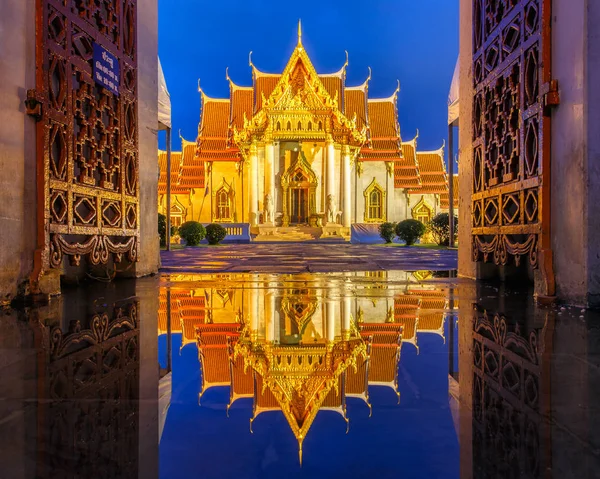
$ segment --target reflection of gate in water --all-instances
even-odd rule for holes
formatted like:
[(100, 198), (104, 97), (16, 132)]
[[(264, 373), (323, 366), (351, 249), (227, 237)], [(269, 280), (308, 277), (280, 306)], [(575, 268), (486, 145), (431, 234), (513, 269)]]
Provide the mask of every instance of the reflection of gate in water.
[(522, 256), (527, 256), (536, 273), (536, 288), (541, 294), (552, 295), (554, 291), (550, 237), (550, 112), (548, 107), (558, 103), (557, 84), (551, 80), (551, 0), (473, 0), (473, 71), (475, 92), (473, 108), (473, 187), (472, 206), (473, 216), (472, 245), (474, 262), (492, 260), (498, 265), (504, 265), (512, 259), (518, 266)]
[[(66, 2), (62, 0), (42, 0), (37, 2), (36, 91), (28, 91), (28, 110), (37, 120), (37, 155), (38, 181), (38, 249), (36, 253), (36, 273), (61, 266), (64, 255), (69, 255), (72, 264), (78, 265), (84, 254), (92, 264), (107, 264), (112, 253), (115, 262), (120, 262), (125, 254), (130, 261), (137, 260), (139, 233), (139, 216), (137, 90), (137, 0), (101, 0), (81, 2)], [(115, 84), (119, 94), (115, 94), (93, 81), (94, 45), (99, 45), (117, 59)], [(36, 109), (36, 102), (41, 103), (41, 109)]]
[(494, 477), (541, 477), (544, 459), (540, 442), (544, 437), (542, 429), (543, 390), (541, 372), (542, 356), (537, 347), (543, 340), (541, 331), (532, 331), (527, 338), (520, 335), (517, 326), (513, 333), (503, 316), (497, 315), (491, 320), (486, 313), (475, 318), (473, 338), (473, 462), (475, 475), (495, 471)]

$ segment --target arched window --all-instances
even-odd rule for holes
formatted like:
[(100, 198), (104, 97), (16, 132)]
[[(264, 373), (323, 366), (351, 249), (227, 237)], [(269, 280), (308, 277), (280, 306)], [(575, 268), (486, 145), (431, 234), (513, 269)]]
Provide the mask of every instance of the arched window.
[(370, 192), (369, 198), (368, 213), (369, 219), (373, 220), (382, 218), (382, 202), (383, 204), (382, 197), (382, 192), (377, 188)]
[(299, 120), (297, 128), (298, 130), (302, 130), (302, 124)]
[(312, 131), (312, 122), (309, 121), (307, 126), (307, 130), (310, 131)]
[(280, 121), (278, 121), (276, 126), (276, 130), (280, 131), (281, 129), (281, 125)]
[(291, 123), (292, 122), (288, 121), (287, 126), (287, 130), (290, 131), (291, 129)]
[(323, 128), (322, 122), (320, 121), (319, 121), (318, 125), (318, 129), (320, 132)]
[(385, 198), (386, 194), (384, 190), (377, 182), (374, 177), (373, 180), (364, 192), (365, 202), (365, 222), (382, 222), (386, 221), (385, 202)]
[(417, 220), (425, 224), (429, 223), (431, 221), (433, 214), (433, 208), (426, 202), (423, 196), (420, 201), (415, 206), (412, 210), (412, 217)]
[(183, 223), (183, 219), (185, 215), (185, 211), (184, 210), (181, 206), (176, 203), (172, 205), (171, 210), (171, 225), (174, 226), (179, 226)]
[(231, 194), (225, 187), (221, 187), (216, 193), (216, 220), (224, 222), (233, 220), (232, 219)]

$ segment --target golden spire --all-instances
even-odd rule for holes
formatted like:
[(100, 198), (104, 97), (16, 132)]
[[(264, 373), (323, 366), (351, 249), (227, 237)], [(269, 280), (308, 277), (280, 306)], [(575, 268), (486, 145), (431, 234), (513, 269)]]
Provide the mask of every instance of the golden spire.
[(301, 46), (302, 44), (302, 32), (301, 19), (299, 19), (298, 24), (298, 46)]

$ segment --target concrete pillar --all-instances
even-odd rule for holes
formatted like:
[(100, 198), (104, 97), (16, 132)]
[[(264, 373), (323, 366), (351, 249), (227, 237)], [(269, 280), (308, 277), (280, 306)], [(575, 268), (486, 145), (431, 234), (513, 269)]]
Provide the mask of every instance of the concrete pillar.
[(275, 197), (274, 193), (275, 187), (275, 166), (274, 162), (275, 154), (275, 148), (273, 142), (270, 141), (265, 144), (265, 180), (264, 178), (265, 186), (265, 214), (267, 209), (266, 200), (266, 196), (270, 195), (272, 206), (273, 215), (269, 222), (270, 225), (274, 225), (275, 209)]
[(254, 140), (250, 148), (250, 159), (249, 170), (250, 174), (249, 189), (249, 221), (252, 226), (257, 225), (258, 213), (258, 155), (256, 142)]
[(327, 208), (328, 201), (329, 195), (333, 195), (334, 201), (337, 201), (335, 193), (335, 151), (333, 139), (332, 137), (328, 137), (326, 145), (326, 175), (325, 204), (325, 208)]
[(345, 144), (342, 150), (343, 174), (343, 197), (342, 218), (343, 226), (349, 228), (351, 225), (351, 169), (350, 165), (351, 159), (350, 154), (350, 148)]

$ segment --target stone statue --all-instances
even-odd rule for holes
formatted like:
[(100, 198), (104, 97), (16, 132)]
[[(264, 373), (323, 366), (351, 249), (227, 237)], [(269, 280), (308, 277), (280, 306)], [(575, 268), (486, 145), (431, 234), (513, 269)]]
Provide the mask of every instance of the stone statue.
[(273, 224), (274, 220), (274, 215), (273, 200), (271, 194), (266, 194), (265, 199), (264, 222), (264, 223), (269, 224)]
[(326, 223), (335, 223), (337, 218), (336, 217), (336, 212), (335, 197), (333, 194), (329, 194), (328, 196), (327, 194), (326, 216)]

